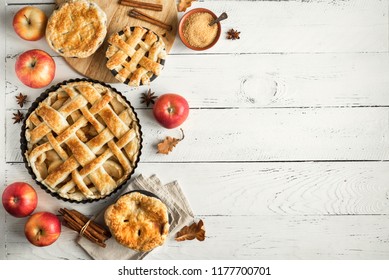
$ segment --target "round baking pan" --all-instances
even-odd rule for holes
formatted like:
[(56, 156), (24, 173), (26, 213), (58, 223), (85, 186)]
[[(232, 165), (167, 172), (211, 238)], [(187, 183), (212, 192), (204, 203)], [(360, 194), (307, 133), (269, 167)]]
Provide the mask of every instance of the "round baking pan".
[[(33, 102), (26, 115), (24, 119), (21, 131), (20, 138), (21, 150), (23, 159), (25, 166), (29, 173), (37, 184), (44, 190), (53, 197), (54, 197), (63, 201), (74, 203), (82, 203), (84, 204), (99, 201), (107, 198), (118, 192), (128, 181), (134, 173), (138, 165), (140, 159), (142, 147), (142, 134), (141, 127), (138, 116), (130, 102), (126, 99), (124, 95), (116, 89), (105, 83), (91, 79), (72, 79), (64, 81), (46, 90)], [(38, 181), (36, 176), (28, 162), (25, 154), (27, 150), (27, 145), (28, 143), (25, 135), (26, 131), (26, 121), (33, 111), (38, 107), (39, 103), (46, 99), (51, 91), (52, 93), (61, 87), (61, 86), (69, 83), (78, 82), (85, 82), (90, 82), (100, 84), (110, 89), (123, 98), (133, 112), (137, 123), (139, 128), (139, 151), (138, 156), (135, 162), (133, 170), (129, 173), (126, 179), (110, 193), (106, 196), (94, 199), (74, 200), (60, 196), (58, 193), (52, 191), (42, 183)]]

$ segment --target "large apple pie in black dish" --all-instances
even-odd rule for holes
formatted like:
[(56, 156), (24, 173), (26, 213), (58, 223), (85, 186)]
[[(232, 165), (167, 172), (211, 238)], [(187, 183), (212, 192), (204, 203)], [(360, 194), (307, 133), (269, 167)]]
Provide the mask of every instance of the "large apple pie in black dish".
[(141, 127), (135, 111), (131, 105), (118, 91), (106, 84), (96, 81), (84, 79), (66, 81), (47, 90), (34, 102), (27, 115), (22, 128), (21, 141), (22, 153), (27, 167), (33, 177), (41, 187), (54, 196), (61, 199), (72, 202), (91, 202), (107, 197), (118, 190), (130, 177), (137, 166), (141, 154), (142, 140)]

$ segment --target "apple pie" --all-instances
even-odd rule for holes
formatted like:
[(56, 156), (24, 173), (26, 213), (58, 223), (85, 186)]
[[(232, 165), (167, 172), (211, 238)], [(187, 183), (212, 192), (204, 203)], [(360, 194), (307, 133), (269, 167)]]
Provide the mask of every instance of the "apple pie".
[(108, 207), (104, 214), (105, 222), (114, 238), (122, 245), (131, 249), (142, 252), (150, 251), (156, 247), (162, 245), (165, 241), (169, 231), (169, 224), (167, 206), (157, 198), (141, 193), (137, 191), (133, 191), (122, 196), (113, 204)]
[(123, 83), (133, 86), (147, 85), (158, 76), (159, 76), (164, 66), (166, 55), (165, 43), (156, 33), (146, 28), (138, 26), (132, 27), (127, 26), (121, 31), (110, 36), (108, 40), (109, 46), (106, 52), (107, 61), (106, 65), (116, 79)]
[(104, 41), (107, 31), (107, 17), (105, 13), (96, 3), (85, 0), (76, 0), (66, 2), (53, 12), (49, 18), (46, 28), (46, 38), (49, 45), (55, 52), (64, 57), (84, 58), (93, 54)]
[(136, 167), (139, 160), (141, 149), (141, 132), (138, 118), (132, 107), (121, 94), (109, 86), (98, 82), (86, 80), (76, 80), (65, 82), (48, 90), (45, 98), (38, 104), (34, 103), (24, 123), (25, 148), (23, 149), (23, 137), (21, 146), (24, 151), (24, 157), (37, 182), (56, 196), (71, 201), (92, 201), (106, 197), (119, 188), (131, 175)]

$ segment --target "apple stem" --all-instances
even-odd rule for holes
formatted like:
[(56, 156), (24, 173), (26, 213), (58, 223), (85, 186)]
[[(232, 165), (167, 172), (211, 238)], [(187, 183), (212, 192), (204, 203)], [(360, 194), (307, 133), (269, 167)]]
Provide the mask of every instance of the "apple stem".
[(30, 25), (31, 24), (31, 20), (25, 15), (23, 16), (25, 17), (28, 24)]
[(39, 230), (36, 235), (36, 240), (39, 241), (42, 234), (42, 230)]
[(178, 141), (182, 141), (185, 137), (184, 132), (182, 128), (180, 128), (182, 135), (181, 139)]
[(34, 58), (34, 59), (31, 63), (31, 67), (35, 67), (35, 66), (37, 62), (36, 58)]

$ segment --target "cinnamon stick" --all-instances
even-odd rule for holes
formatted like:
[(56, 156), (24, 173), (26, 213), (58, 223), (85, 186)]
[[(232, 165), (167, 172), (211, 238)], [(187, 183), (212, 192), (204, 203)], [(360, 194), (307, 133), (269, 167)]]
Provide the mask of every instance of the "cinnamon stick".
[(79, 223), (84, 227), (88, 222), (88, 224), (84, 232), (87, 231), (91, 233), (98, 238), (105, 241), (107, 239), (111, 236), (110, 232), (98, 226), (94, 221), (90, 221), (89, 218), (88, 218), (77, 211), (75, 210), (71, 210), (70, 213), (72, 213), (76, 218), (78, 223)]
[[(85, 230), (84, 232), (83, 230), (82, 236), (95, 243), (103, 247), (105, 247), (105, 243), (103, 242), (107, 239), (104, 237), (100, 237), (102, 236), (95, 235), (91, 232), (87, 230)], [(80, 233), (82, 229), (82, 226), (78, 224), (73, 220), (69, 219), (70, 220), (67, 220), (65, 225), (74, 230)]]
[[(97, 244), (103, 244), (101, 240), (101, 239), (98, 238), (94, 236), (90, 233), (88, 231), (84, 231), (83, 234), (84, 237)], [(69, 227), (74, 230), (78, 232), (82, 229), (82, 226), (81, 226), (72, 220), (67, 220), (66, 222)]]
[(156, 11), (162, 11), (163, 7), (161, 4), (156, 4), (147, 2), (130, 0), (121, 0), (120, 4), (125, 6), (129, 6), (131, 7), (145, 9)]
[(59, 209), (59, 213), (63, 215), (64, 225), (71, 229), (76, 231), (89, 240), (94, 243), (102, 247), (106, 247), (105, 241), (111, 236), (110, 232), (106, 230), (102, 227), (87, 217), (76, 210), (69, 210), (65, 208)]
[(66, 213), (64, 217), (68, 223), (72, 223), (76, 225), (77, 226), (77, 230), (83, 235), (93, 235), (91, 236), (96, 237), (97, 240), (101, 240), (104, 241), (108, 238), (106, 236), (97, 232), (93, 229), (89, 227), (91, 223), (89, 223), (85, 230), (81, 233), (81, 231), (85, 225), (87, 223), (84, 223), (78, 219), (74, 220), (68, 219), (66, 219), (66, 215), (70, 215)]
[(172, 26), (167, 24), (144, 13), (136, 9), (132, 9), (131, 11), (130, 9), (129, 15), (130, 17), (148, 22), (164, 29), (168, 30), (168, 31), (172, 30)]
[[(110, 236), (110, 232), (103, 228), (99, 225), (95, 223), (93, 221), (89, 223), (88, 227), (89, 227), (99, 233), (103, 235), (107, 235)], [(76, 210), (74, 209), (69, 211), (73, 213), (73, 214), (85, 224), (89, 221), (89, 218), (88, 218)], [(67, 210), (66, 207), (65, 209)]]

